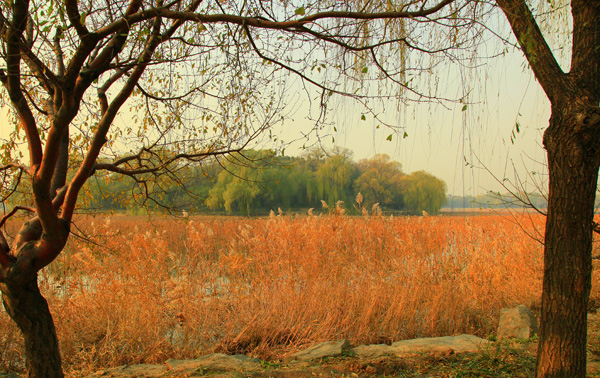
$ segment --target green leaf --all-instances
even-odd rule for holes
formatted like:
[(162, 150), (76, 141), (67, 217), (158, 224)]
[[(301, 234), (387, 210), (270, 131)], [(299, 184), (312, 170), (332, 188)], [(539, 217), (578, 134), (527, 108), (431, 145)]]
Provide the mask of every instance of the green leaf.
[(462, 111), (466, 111), (467, 109), (467, 105), (466, 104), (462, 107)]
[(87, 13), (82, 13), (80, 17), (80, 23), (83, 25), (85, 25), (86, 17), (87, 17)]
[(388, 141), (392, 141), (392, 138), (393, 134), (391, 134), (385, 139)]
[(520, 131), (520, 126), (519, 122), (516, 122), (516, 130), (518, 134)]
[(304, 7), (300, 7), (296, 9), (295, 12), (296, 15), (301, 15), (301, 16), (305, 15), (305, 9)]
[(364, 67), (361, 72), (366, 74), (368, 72), (368, 68), (366, 67)]
[(408, 137), (408, 135), (406, 131), (405, 131), (403, 135), (403, 139)]
[(363, 113), (361, 116), (361, 120), (365, 121), (366, 119), (366, 117)]

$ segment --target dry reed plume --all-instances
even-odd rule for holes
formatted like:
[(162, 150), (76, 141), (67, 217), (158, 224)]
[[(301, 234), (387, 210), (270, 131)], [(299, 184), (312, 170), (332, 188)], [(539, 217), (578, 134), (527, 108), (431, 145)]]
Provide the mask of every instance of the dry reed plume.
[[(161, 362), (168, 358), (189, 358), (213, 351), (246, 353), (264, 358), (277, 358), (303, 345), (320, 341), (347, 338), (354, 344), (379, 343), (408, 338), (469, 333), (485, 336), (494, 333), (500, 308), (520, 304), (539, 308), (542, 271), (542, 246), (522, 232), (518, 225), (502, 216), (456, 217), (428, 217), (272, 216), (268, 218), (191, 217), (184, 219), (134, 217), (114, 215), (81, 218), (77, 225), (99, 245), (73, 238), (66, 251), (40, 278), (40, 286), (49, 300), (56, 323), (66, 370), (74, 377), (103, 367), (124, 364)], [(4, 312), (0, 312), (0, 369), (18, 369), (22, 363), (18, 333)], [(543, 218), (515, 218), (528, 227), (543, 228)], [(593, 299), (598, 297), (598, 274), (595, 270)]]

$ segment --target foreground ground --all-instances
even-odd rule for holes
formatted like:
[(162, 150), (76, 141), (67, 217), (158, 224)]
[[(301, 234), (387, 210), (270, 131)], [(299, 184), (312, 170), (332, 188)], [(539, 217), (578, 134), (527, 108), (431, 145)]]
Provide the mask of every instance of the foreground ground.
[[(303, 378), (326, 377), (348, 377), (352, 378), (391, 377), (421, 378), (432, 377), (488, 377), (492, 378), (503, 377), (534, 377), (537, 337), (529, 340), (494, 341), (474, 353), (464, 353), (456, 354), (443, 349), (425, 353), (405, 353), (401, 355), (389, 355), (370, 358), (359, 357), (352, 353), (308, 361), (261, 361), (257, 368), (249, 370), (224, 370), (216, 368), (201, 368), (184, 371), (164, 371), (164, 365), (136, 365), (105, 369), (88, 376), (81, 372), (71, 371), (66, 375), (71, 378), (87, 377), (124, 378), (178, 378), (202, 376), (216, 378)], [(600, 377), (600, 315), (591, 312), (588, 321), (588, 377)], [(0, 378), (21, 378), (18, 373), (9, 374), (0, 372)], [(185, 363), (189, 361), (174, 361), (178, 363)]]
[[(232, 374), (236, 378), (246, 375), (315, 375), (376, 376), (419, 377), (500, 376), (532, 376), (533, 356), (518, 348), (475, 356), (419, 356), (365, 361), (349, 357), (307, 366), (280, 365), (278, 361), (301, 349), (325, 340), (348, 339), (351, 345), (387, 344), (412, 338), (470, 334), (489, 340), (495, 336), (500, 310), (522, 304), (539, 313), (543, 259), (542, 248), (544, 217), (529, 214), (491, 215), (472, 217), (395, 217), (375, 215), (356, 217), (332, 215), (290, 216), (273, 214), (264, 218), (245, 218), (194, 216), (187, 218), (159, 217), (137, 217), (121, 215), (83, 216), (77, 221), (77, 237), (72, 239), (61, 256), (40, 275), (40, 288), (48, 301), (55, 320), (66, 373), (70, 377), (85, 377), (104, 369), (123, 365), (164, 364), (168, 359), (187, 360), (213, 353), (242, 354), (268, 361), (257, 372)], [(22, 372), (24, 368), (21, 335), (5, 312), (0, 309), (0, 371)], [(593, 285), (589, 310), (595, 312), (600, 306), (600, 260), (594, 260)], [(598, 329), (591, 329), (589, 355), (592, 360), (600, 350)], [(594, 244), (594, 255), (600, 255), (600, 244)]]
[[(244, 377), (261, 378), (303, 378), (326, 377), (353, 377), (357, 378), (376, 377), (423, 377), (533, 377), (535, 369), (535, 352), (537, 344), (535, 339), (526, 341), (496, 342), (478, 353), (464, 354), (422, 353), (408, 354), (400, 356), (384, 356), (373, 358), (359, 358), (353, 355), (302, 362), (294, 361), (289, 363), (271, 362), (262, 362), (260, 368), (249, 371), (224, 371), (208, 369), (198, 369), (192, 372), (180, 373), (169, 372), (155, 375), (150, 370), (130, 370), (126, 373), (120, 374), (113, 369), (96, 373), (92, 377), (110, 377), (114, 378), (149, 377), (175, 378), (209, 376), (215, 378), (240, 378)], [(590, 348), (587, 377), (600, 377), (600, 362), (596, 353), (598, 349)]]
[[(241, 355), (238, 369), (223, 366), (227, 365), (214, 360), (208, 364), (191, 368), (195, 361), (175, 360), (167, 361), (168, 372), (163, 365), (144, 365), (124, 366), (97, 372), (87, 378), (104, 377), (116, 378), (151, 377), (173, 378), (207, 376), (215, 378), (240, 378), (244, 377), (263, 378), (353, 377), (357, 378), (378, 377), (513, 377), (533, 377), (535, 370), (535, 356), (537, 348), (537, 337), (526, 340), (505, 340), (488, 342), (483, 340), (475, 349), (475, 353), (461, 352), (461, 348), (434, 348), (429, 352), (416, 353), (409, 351), (400, 354), (380, 355), (368, 358), (365, 353), (351, 348), (336, 357), (330, 357), (302, 360), (262, 361)], [(591, 312), (588, 322), (588, 377), (600, 377), (600, 315)], [(302, 355), (306, 357), (323, 350), (318, 347), (309, 349)], [(323, 347), (331, 353), (336, 353), (336, 347)], [(340, 348), (341, 341), (334, 344)], [(259, 362), (246, 362), (246, 359)]]

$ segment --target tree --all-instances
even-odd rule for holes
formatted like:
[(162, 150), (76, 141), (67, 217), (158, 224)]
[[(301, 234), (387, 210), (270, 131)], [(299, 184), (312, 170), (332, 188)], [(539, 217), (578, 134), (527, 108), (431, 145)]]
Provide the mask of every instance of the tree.
[(591, 287), (591, 263), (594, 205), (600, 162), (600, 71), (600, 52), (595, 41), (596, 36), (600, 34), (600, 3), (580, 0), (573, 0), (570, 5), (573, 22), (573, 34), (570, 71), (566, 73), (559, 65), (527, 4), (523, 1), (511, 0), (496, 0), (506, 16), (522, 50), (538, 80), (552, 104), (552, 113), (549, 126), (544, 133), (543, 143), (547, 153), (549, 168), (549, 185), (548, 212), (544, 245), (544, 271), (540, 335), (537, 365), (537, 377), (584, 377), (586, 372), (587, 309)]
[(320, 184), (317, 177), (317, 172), (324, 161), (325, 156), (323, 151), (318, 148), (314, 148), (305, 152), (302, 157), (300, 167), (300, 176), (302, 188), (307, 200), (305, 204), (309, 207), (312, 207), (319, 203), (319, 201), (325, 199), (320, 192)]
[(436, 214), (444, 204), (446, 200), (446, 186), (445, 182), (426, 172), (422, 171), (417, 171), (409, 175), (402, 177), (401, 182), (402, 191), (406, 208), (413, 213), (421, 214), (424, 211), (431, 214)]
[(212, 209), (223, 207), (229, 213), (236, 209), (249, 215), (256, 207), (271, 208), (278, 206), (290, 206), (291, 198), (297, 193), (298, 187), (289, 177), (290, 170), (283, 164), (283, 158), (276, 158), (274, 151), (266, 150), (257, 151), (251, 150), (237, 153), (223, 166), (223, 170), (219, 174), (216, 184), (210, 189), (206, 202), (208, 207)]
[(401, 192), (401, 180), (404, 175), (401, 169), (401, 164), (397, 162), (391, 161), (389, 156), (385, 154), (378, 154), (370, 159), (361, 160), (358, 164), (360, 175), (356, 180), (354, 184), (355, 192), (360, 192), (364, 199), (366, 205), (371, 205), (377, 203), (397, 209), (403, 208), (403, 200)]
[[(318, 89), (321, 109), (315, 121), (323, 123), (329, 99), (336, 95), (350, 95), (364, 107), (365, 113), (384, 124), (383, 113), (368, 104), (368, 98), (384, 101), (401, 94), (404, 101), (435, 101), (435, 93), (422, 93), (412, 84), (442, 61), (464, 61), (454, 54), (475, 49), (484, 31), (497, 25), (483, 17), (499, 9), (503, 12), (536, 77), (552, 104), (552, 116), (543, 138), (549, 162), (549, 198), (545, 245), (545, 269), (537, 376), (585, 377), (586, 314), (591, 284), (591, 258), (594, 200), (600, 162), (600, 54), (595, 37), (600, 35), (600, 5), (597, 1), (571, 0), (572, 25), (571, 62), (569, 72), (560, 67), (541, 30), (538, 18), (564, 8), (551, 1), (536, 1), (537, 19), (525, 0), (477, 1), (473, 0), (313, 2), (175, 0), (167, 3), (136, 0), (47, 2), (15, 0), (0, 3), (0, 27), (2, 99), (13, 109), (16, 127), (10, 142), (4, 143), (0, 170), (5, 174), (2, 197), (6, 201), (23, 184), (30, 189), (33, 206), (15, 206), (0, 221), (0, 227), (17, 211), (31, 211), (33, 215), (13, 241), (0, 237), (0, 288), (5, 308), (24, 334), (27, 366), (30, 377), (58, 377), (63, 376), (53, 322), (46, 303), (37, 287), (36, 273), (55, 259), (65, 246), (82, 187), (94, 173), (105, 170), (139, 179), (146, 198), (153, 199), (148, 177), (161, 181), (167, 177), (176, 181), (182, 162), (197, 162), (206, 157), (242, 149), (280, 118), (280, 86), (291, 72)], [(382, 76), (394, 85), (389, 96), (368, 86), (381, 81)], [(21, 160), (17, 146), (23, 136), (28, 145), (29, 157)], [(118, 122), (114, 122), (128, 98), (131, 109)], [(169, 143), (175, 153), (167, 154), (161, 147)], [(115, 158), (124, 149), (131, 149), (131, 155)]]
[(347, 203), (351, 202), (353, 195), (351, 191), (354, 177), (353, 167), (351, 157), (351, 151), (337, 148), (328, 156), (318, 168), (316, 172), (318, 194), (321, 199), (326, 201), (331, 207), (338, 201), (342, 201)]

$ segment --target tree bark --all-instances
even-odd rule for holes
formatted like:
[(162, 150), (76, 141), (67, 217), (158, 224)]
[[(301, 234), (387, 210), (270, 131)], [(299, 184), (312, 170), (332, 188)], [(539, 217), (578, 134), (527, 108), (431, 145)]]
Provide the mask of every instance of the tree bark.
[(29, 378), (60, 378), (64, 377), (61, 364), (61, 360), (57, 336), (53, 320), (46, 301), (39, 291), (36, 275), (23, 283), (15, 283), (0, 282), (4, 306), (10, 316), (15, 322), (21, 331), (24, 337), (26, 364)]
[(549, 197), (545, 239), (545, 253), (540, 335), (536, 373), (536, 377), (563, 377), (573, 378), (586, 376), (586, 356), (587, 310), (591, 285), (594, 203), (599, 169), (598, 156), (600, 136), (598, 130), (598, 107), (588, 106), (581, 107), (581, 102), (573, 99), (571, 103), (553, 107), (550, 125), (544, 136), (544, 144), (547, 151), (549, 170)]

